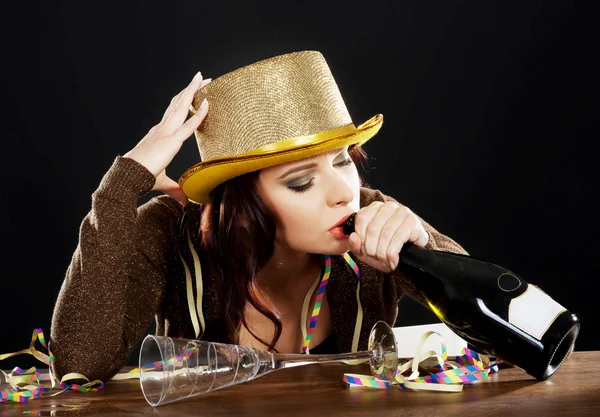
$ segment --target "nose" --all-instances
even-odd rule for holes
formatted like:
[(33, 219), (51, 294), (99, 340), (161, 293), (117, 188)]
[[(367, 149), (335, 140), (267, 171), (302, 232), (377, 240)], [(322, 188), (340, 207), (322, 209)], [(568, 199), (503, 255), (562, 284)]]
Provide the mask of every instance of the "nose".
[(327, 195), (327, 202), (330, 207), (333, 207), (346, 205), (352, 202), (354, 198), (354, 194), (352, 186), (350, 182), (351, 178), (342, 174), (338, 169), (331, 167), (331, 169), (327, 170), (328, 174), (326, 178), (329, 184)]

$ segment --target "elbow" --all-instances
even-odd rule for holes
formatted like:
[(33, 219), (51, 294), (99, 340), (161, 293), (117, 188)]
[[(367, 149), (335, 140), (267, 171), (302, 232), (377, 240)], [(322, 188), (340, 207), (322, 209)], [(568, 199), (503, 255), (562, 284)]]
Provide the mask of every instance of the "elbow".
[(60, 381), (66, 374), (80, 374), (87, 379), (70, 378), (64, 382), (69, 385), (76, 384), (82, 384), (96, 380), (101, 380), (104, 384), (120, 371), (127, 361), (127, 356), (120, 352), (112, 354), (108, 353), (98, 346), (94, 349), (81, 349), (81, 344), (77, 343), (58, 343), (54, 340), (51, 340), (48, 345), (49, 351), (53, 354), (52, 371), (55, 377)]

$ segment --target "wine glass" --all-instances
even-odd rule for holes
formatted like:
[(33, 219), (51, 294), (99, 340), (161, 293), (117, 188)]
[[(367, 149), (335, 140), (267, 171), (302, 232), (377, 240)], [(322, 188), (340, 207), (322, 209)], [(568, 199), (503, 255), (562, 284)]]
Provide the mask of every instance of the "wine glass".
[(392, 330), (386, 322), (379, 321), (373, 327), (370, 333), (367, 351), (351, 353), (313, 355), (299, 354), (275, 353), (245, 346), (149, 335), (143, 340), (140, 352), (140, 383), (144, 397), (151, 406), (158, 406), (240, 383), (252, 380), (275, 370), (318, 363), (343, 362), (353, 364), (363, 363), (368, 359), (373, 376), (384, 381), (393, 382), (396, 372), (398, 360), (396, 342)]

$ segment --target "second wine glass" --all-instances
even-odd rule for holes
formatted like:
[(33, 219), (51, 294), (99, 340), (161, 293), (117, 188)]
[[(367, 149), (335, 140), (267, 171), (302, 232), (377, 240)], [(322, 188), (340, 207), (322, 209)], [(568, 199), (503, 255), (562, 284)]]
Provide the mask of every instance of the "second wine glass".
[(325, 355), (316, 355), (277, 353), (245, 346), (187, 339), (180, 339), (161, 336), (147, 335), (142, 344), (140, 351), (140, 385), (145, 398), (151, 406), (157, 406), (180, 400), (255, 379), (274, 370), (319, 363), (345, 362), (350, 363), (362, 363), (368, 359), (373, 376), (384, 381), (392, 382), (396, 374), (398, 361), (395, 337), (389, 325), (380, 320), (373, 327), (370, 333), (367, 351)]

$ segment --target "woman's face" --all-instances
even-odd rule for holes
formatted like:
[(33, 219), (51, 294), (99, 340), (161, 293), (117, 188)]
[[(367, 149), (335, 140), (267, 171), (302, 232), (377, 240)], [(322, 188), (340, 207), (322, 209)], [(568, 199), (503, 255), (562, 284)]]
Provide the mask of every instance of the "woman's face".
[(348, 153), (349, 148), (345, 147), (308, 158), (279, 165), (261, 170), (258, 179), (258, 189), (265, 202), (273, 212), (277, 226), (275, 243), (290, 249), (309, 253), (330, 254), (340, 254), (348, 250), (348, 239), (337, 237), (328, 231), (344, 217), (359, 210), (360, 194), (360, 180), (356, 167)]

